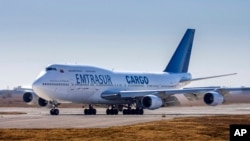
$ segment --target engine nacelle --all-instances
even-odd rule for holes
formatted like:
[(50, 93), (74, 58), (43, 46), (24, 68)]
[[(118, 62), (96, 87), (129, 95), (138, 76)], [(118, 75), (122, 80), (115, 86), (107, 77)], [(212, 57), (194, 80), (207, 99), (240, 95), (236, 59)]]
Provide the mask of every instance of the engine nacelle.
[(214, 106), (222, 104), (224, 101), (224, 96), (216, 92), (209, 92), (205, 94), (203, 98), (204, 101), (207, 105)]
[(43, 99), (39, 97), (33, 92), (25, 92), (23, 95), (23, 101), (30, 105), (38, 105), (42, 107), (48, 106), (46, 107), (51, 107), (51, 103), (50, 105), (48, 101)]
[(151, 110), (157, 109), (161, 107), (163, 104), (163, 102), (161, 98), (157, 96), (153, 95), (148, 95), (144, 96), (141, 100), (141, 102), (143, 107), (148, 109)]
[(48, 101), (41, 98), (39, 98), (38, 101), (38, 105), (42, 107), (49, 106), (47, 107), (52, 107), (50, 106)]
[(39, 103), (38, 102), (39, 97), (33, 92), (25, 92), (23, 95), (23, 101), (28, 104), (30, 105), (34, 105)]

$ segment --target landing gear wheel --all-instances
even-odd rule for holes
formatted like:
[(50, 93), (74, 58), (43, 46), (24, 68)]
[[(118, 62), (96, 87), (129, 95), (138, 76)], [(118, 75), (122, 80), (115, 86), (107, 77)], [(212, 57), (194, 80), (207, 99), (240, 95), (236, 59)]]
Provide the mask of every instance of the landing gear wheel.
[(53, 100), (54, 101), (50, 101), (48, 102), (52, 105), (52, 109), (50, 110), (50, 114), (53, 115), (59, 115), (59, 109), (56, 108), (61, 104), (59, 103), (58, 102)]
[(51, 115), (54, 115), (54, 109), (51, 109), (50, 112)]
[(84, 109), (84, 114), (87, 115), (88, 115), (88, 110), (90, 109)]
[(107, 109), (106, 112), (107, 115), (118, 115), (118, 111), (119, 113), (118, 109)]
[(123, 111), (123, 115), (143, 115), (144, 114), (144, 110), (142, 109), (124, 109)]
[(55, 109), (54, 112), (55, 115), (59, 115), (59, 110), (57, 109)]
[(50, 112), (51, 115), (59, 115), (59, 110), (57, 109), (51, 109)]
[(120, 105), (121, 106), (119, 107), (119, 105), (109, 105), (111, 108), (112, 109), (107, 108), (106, 113), (108, 115), (118, 115), (119, 111), (119, 108), (124, 108), (123, 107), (123, 105)]
[(118, 115), (118, 111), (119, 113), (118, 109), (114, 109), (114, 114), (117, 115)]
[(106, 111), (106, 115), (110, 115), (111, 113), (110, 114), (110, 109), (107, 109)]
[(95, 115), (96, 115), (96, 109), (92, 109), (92, 114)]
[(123, 115), (127, 115), (127, 109), (124, 109), (123, 111)]
[(95, 109), (91, 106), (89, 106), (89, 109), (85, 109), (84, 112), (85, 115), (96, 115), (97, 112), (96, 109)]
[(142, 115), (144, 114), (144, 110), (143, 109), (139, 109), (139, 114)]

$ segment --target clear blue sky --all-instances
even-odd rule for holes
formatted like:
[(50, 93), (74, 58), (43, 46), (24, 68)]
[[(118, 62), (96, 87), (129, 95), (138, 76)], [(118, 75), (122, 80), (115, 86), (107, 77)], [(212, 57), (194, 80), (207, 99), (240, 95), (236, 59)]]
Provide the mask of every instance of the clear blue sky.
[(45, 68), (48, 64), (58, 63), (98, 65), (109, 69), (135, 71), (162, 71), (168, 62), (171, 56), (187, 28), (195, 28), (196, 32), (189, 70), (195, 78), (203, 76), (237, 72), (238, 75), (225, 78), (195, 82), (190, 86), (210, 86), (214, 85), (231, 86), (250, 86), (250, 76), (249, 78), (250, 67), (250, 1), (223, 0), (219, 1), (215, 0), (208, 1), (190, 0), (177, 0), (172, 2), (163, 0), (128, 0), (124, 1), (112, 0), (67, 0), (45, 0), (41, 1), (27, 0), (0, 0), (0, 89), (22, 85), (27, 85), (32, 83), (41, 70)]

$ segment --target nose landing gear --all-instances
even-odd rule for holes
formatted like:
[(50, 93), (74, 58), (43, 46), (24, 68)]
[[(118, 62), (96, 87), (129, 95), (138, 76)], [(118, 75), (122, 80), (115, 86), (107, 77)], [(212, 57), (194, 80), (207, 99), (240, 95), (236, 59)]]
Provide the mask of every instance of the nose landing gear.
[(50, 102), (53, 108), (50, 110), (50, 114), (53, 115), (59, 115), (59, 109), (56, 108), (61, 104), (56, 102), (57, 101), (53, 101), (51, 102)]
[(59, 109), (56, 109), (54, 108), (50, 110), (50, 114), (53, 115), (59, 115)]

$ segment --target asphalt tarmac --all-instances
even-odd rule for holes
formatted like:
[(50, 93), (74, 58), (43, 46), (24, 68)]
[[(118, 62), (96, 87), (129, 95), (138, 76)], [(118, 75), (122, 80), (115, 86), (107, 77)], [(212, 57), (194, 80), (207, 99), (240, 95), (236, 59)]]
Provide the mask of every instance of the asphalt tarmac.
[(105, 128), (115, 126), (119, 126), (135, 124), (140, 123), (160, 120), (165, 119), (171, 119), (179, 117), (209, 116), (210, 115), (239, 115), (250, 114), (250, 104), (234, 104), (230, 105), (223, 105), (211, 107), (212, 106), (206, 106), (184, 107), (170, 107), (162, 108), (155, 110), (144, 110), (144, 115), (123, 115), (120, 112), (119, 115), (106, 115), (106, 108), (97, 108), (97, 115), (83, 115), (83, 108), (60, 108), (60, 115), (56, 116), (51, 116), (49, 113), (50, 109), (42, 108), (24, 108), (16, 107), (8, 108), (0, 107), (0, 112), (24, 112), (27, 114), (10, 115), (12, 114), (0, 114), (0, 128)]

